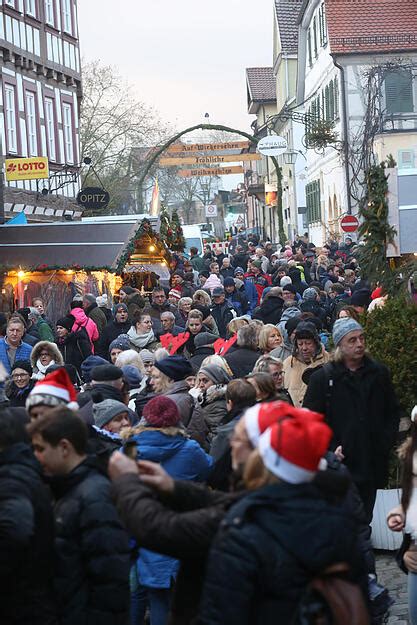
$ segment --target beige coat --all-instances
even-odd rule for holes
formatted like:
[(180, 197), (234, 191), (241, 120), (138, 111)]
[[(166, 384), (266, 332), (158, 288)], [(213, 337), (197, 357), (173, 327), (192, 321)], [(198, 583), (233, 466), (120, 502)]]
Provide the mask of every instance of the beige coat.
[(299, 360), (294, 356), (290, 356), (285, 359), (283, 364), (284, 378), (284, 386), (290, 394), (295, 406), (301, 407), (308, 386), (303, 382), (302, 377), (303, 373), (308, 369), (313, 369), (322, 365), (328, 362), (330, 358), (330, 354), (323, 349), (322, 352), (311, 362), (307, 364)]

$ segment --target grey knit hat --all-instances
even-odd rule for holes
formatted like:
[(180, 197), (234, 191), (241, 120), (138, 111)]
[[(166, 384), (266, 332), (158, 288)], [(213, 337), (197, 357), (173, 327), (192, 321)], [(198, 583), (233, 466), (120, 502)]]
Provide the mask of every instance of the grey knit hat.
[(312, 287), (308, 287), (310, 288), (305, 289), (302, 296), (305, 301), (312, 300), (316, 300), (317, 298), (317, 290)]
[(155, 355), (149, 350), (145, 349), (141, 349), (140, 353), (139, 354), (141, 359), (144, 364), (147, 363), (151, 362), (153, 364), (155, 361)]
[(111, 353), (112, 349), (119, 349), (123, 351), (126, 351), (132, 348), (131, 347), (129, 336), (126, 334), (121, 334), (111, 342), (109, 346), (109, 354)]
[(357, 321), (352, 318), (346, 318), (337, 319), (333, 327), (333, 340), (336, 347), (344, 337), (348, 334), (353, 331), (363, 331), (363, 327)]
[(128, 409), (126, 405), (119, 401), (111, 399), (107, 399), (103, 401), (93, 405), (93, 416), (95, 425), (99, 428), (101, 428), (118, 415), (122, 413), (128, 413)]
[(227, 372), (221, 367), (217, 365), (211, 364), (200, 368), (199, 373), (205, 374), (210, 380), (216, 384), (220, 384), (224, 385), (229, 383), (231, 380), (231, 378)]
[(197, 334), (194, 339), (194, 344), (196, 348), (199, 348), (205, 346), (210, 346), (219, 339), (219, 337), (211, 333), (207, 332), (202, 332), (198, 334)]

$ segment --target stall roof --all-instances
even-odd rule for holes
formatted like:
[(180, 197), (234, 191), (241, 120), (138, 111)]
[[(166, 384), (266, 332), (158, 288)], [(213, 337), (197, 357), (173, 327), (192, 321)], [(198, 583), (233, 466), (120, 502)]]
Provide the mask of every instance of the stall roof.
[(88, 223), (80, 222), (37, 223), (12, 226), (0, 225), (0, 264), (11, 268), (36, 266), (44, 264), (64, 267), (74, 265), (99, 268), (104, 267), (115, 266), (117, 258), (138, 227), (138, 222), (102, 222), (98, 220)]

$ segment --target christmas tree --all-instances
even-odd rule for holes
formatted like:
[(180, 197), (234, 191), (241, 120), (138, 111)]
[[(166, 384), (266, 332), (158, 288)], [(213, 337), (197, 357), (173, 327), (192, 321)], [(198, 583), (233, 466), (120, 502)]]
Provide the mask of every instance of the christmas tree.
[(178, 252), (183, 252), (185, 247), (185, 241), (183, 232), (177, 211), (173, 211), (171, 224), (173, 233), (173, 237), (172, 244), (167, 246), (171, 249)]

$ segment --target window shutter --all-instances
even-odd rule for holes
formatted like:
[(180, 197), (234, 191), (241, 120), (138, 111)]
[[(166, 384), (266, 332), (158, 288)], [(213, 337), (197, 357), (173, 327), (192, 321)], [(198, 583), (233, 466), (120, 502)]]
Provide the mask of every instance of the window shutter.
[(307, 37), (308, 39), (308, 55), (309, 65), (311, 68), (312, 64), (312, 51), (311, 32), (311, 28), (309, 28)]
[(402, 71), (390, 72), (385, 75), (385, 87), (386, 111), (388, 114), (399, 113), (413, 112), (413, 79), (411, 71), (405, 70)]
[(334, 79), (334, 118), (338, 120), (339, 114), (339, 93), (338, 80), (336, 76)]

